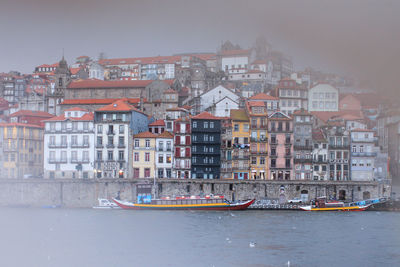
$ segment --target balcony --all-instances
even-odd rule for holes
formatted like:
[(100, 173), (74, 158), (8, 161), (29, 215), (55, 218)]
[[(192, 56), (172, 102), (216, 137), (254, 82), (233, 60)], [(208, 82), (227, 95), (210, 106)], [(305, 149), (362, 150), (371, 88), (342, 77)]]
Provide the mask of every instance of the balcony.
[(114, 144), (107, 144), (107, 146), (105, 147), (110, 148), (114, 148)]
[(294, 158), (294, 163), (312, 163), (312, 159), (310, 158)]
[(292, 157), (292, 154), (290, 153), (285, 153), (285, 157), (288, 158), (288, 157)]
[(48, 159), (48, 163), (52, 164), (67, 163), (67, 159)]
[(86, 144), (71, 144), (71, 148), (88, 148), (89, 147), (89, 143), (84, 143)]
[(351, 152), (352, 157), (376, 157), (377, 155), (377, 153), (375, 152)]
[(346, 144), (342, 145), (334, 144), (329, 144), (329, 149), (335, 149), (346, 150), (350, 150), (350, 145)]
[(53, 143), (49, 143), (48, 146), (50, 148), (67, 148), (68, 146), (68, 144), (67, 143), (57, 144)]
[(113, 131), (109, 131), (111, 130), (107, 131), (107, 135), (114, 135), (116, 133)]
[(303, 150), (312, 151), (313, 149), (313, 148), (310, 144), (309, 146), (301, 145), (296, 145), (295, 143), (294, 148), (296, 150)]
[(89, 163), (89, 159), (71, 159), (71, 161), (69, 162), (78, 164), (81, 163)]
[(268, 142), (268, 138), (266, 137), (260, 137), (260, 142)]
[(18, 149), (15, 147), (4, 146), (3, 149), (4, 152), (16, 152)]
[(118, 148), (125, 148), (125, 144), (123, 143), (119, 143), (118, 146)]
[(256, 151), (251, 151), (251, 154), (268, 155), (268, 151), (254, 150)]
[(166, 150), (167, 152), (171, 152), (172, 150), (172, 148), (171, 147), (167, 147)]
[(221, 172), (232, 172), (232, 168), (230, 167), (226, 167), (228, 168), (221, 168)]
[(97, 143), (96, 146), (96, 148), (103, 148), (103, 144)]
[(327, 159), (323, 160), (325, 159), (313, 159), (313, 163), (324, 164), (322, 163), (326, 163), (329, 161)]
[(249, 160), (250, 158), (251, 157), (247, 154), (243, 155), (233, 155), (232, 159), (235, 160)]

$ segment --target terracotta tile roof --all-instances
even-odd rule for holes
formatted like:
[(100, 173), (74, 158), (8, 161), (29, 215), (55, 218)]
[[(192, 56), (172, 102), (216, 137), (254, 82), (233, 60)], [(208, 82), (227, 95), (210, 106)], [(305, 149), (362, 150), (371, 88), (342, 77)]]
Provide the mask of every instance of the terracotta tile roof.
[(58, 116), (54, 116), (54, 117), (46, 120), (42, 120), (45, 122), (52, 121), (64, 121), (68, 119), (72, 121), (93, 121), (94, 119), (94, 114), (92, 113), (87, 113), (80, 117), (71, 117), (67, 118), (63, 115)]
[(3, 98), (0, 98), (0, 105), (7, 105), (8, 107), (9, 103), (9, 102)]
[(77, 59), (89, 58), (89, 56), (83, 56), (85, 55), (77, 57)]
[(135, 135), (134, 138), (156, 138), (157, 136), (157, 135), (152, 133), (148, 131), (144, 132), (142, 132)]
[(72, 89), (91, 88), (136, 88), (145, 87), (154, 81), (152, 80), (124, 80), (106, 81), (95, 79), (87, 79), (85, 80), (80, 80), (72, 81), (68, 86), (68, 88)]
[(252, 100), (279, 100), (279, 98), (277, 97), (271, 96), (267, 94), (263, 93), (258, 93), (260, 94), (257, 94), (249, 98), (250, 102)]
[(203, 112), (197, 115), (192, 117), (192, 119), (198, 119), (202, 120), (200, 119), (209, 120), (221, 120), (221, 118), (219, 117), (214, 116), (211, 114), (207, 112)]
[[(110, 104), (118, 100), (118, 99), (113, 98), (110, 98), (106, 99), (69, 99), (65, 100), (60, 104), (63, 105), (87, 105), (94, 104), (92, 105)], [(123, 98), (130, 104), (136, 104), (140, 103), (140, 98)], [(144, 98), (143, 101), (145, 102), (148, 100)]]
[(318, 131), (313, 131), (312, 134), (312, 139), (316, 141), (325, 141), (325, 142), (327, 141), (324, 134), (322, 130), (319, 129)]
[(100, 108), (95, 111), (127, 111), (138, 110), (129, 104), (125, 101), (121, 99), (118, 100), (110, 104)]
[(248, 101), (248, 105), (252, 107), (265, 107), (265, 103), (261, 101)]
[(230, 110), (230, 116), (232, 120), (239, 121), (249, 121), (249, 120), (248, 116), (245, 110), (241, 109), (234, 109)]
[(45, 68), (50, 67), (48, 68), (53, 67), (58, 67), (59, 65), (58, 61), (57, 63), (51, 64), (52, 65), (47, 64), (43, 64), (36, 67), (39, 68), (43, 68), (44, 67)]
[(251, 63), (252, 64), (267, 64), (267, 61), (265, 60), (256, 60)]
[(87, 111), (89, 110), (78, 107), (72, 107), (74, 108), (70, 108), (63, 111), (82, 111), (89, 112)]
[(181, 107), (189, 111), (193, 108), (192, 107), (188, 105), (185, 105)]
[(99, 64), (106, 65), (114, 65), (135, 64), (173, 64), (178, 62), (181, 61), (181, 56), (157, 56), (153, 57), (148, 57), (126, 58), (121, 58), (107, 59), (99, 60)]
[(221, 55), (224, 56), (244, 56), (249, 55), (250, 51), (251, 50), (246, 50), (239, 49), (235, 50), (225, 50), (221, 52)]
[(299, 110), (295, 110), (293, 113), (293, 115), (312, 115), (311, 113), (306, 110), (302, 109), (297, 109)]
[[(335, 118), (340, 118), (350, 120), (363, 119), (363, 115), (358, 111), (348, 110), (344, 110), (342, 111), (312, 111), (311, 114), (324, 122), (326, 122), (330, 119)], [(347, 116), (351, 115), (352, 117), (350, 118)]]
[(70, 68), (70, 71), (72, 75), (74, 75), (78, 73), (81, 68), (77, 67), (79, 68)]
[(203, 53), (201, 54), (192, 54), (192, 56), (199, 58), (206, 61), (208, 60), (212, 60), (216, 59), (216, 57), (217, 55), (213, 53)]
[(50, 114), (46, 112), (40, 111), (22, 110), (20, 110), (16, 112), (9, 115), (11, 117), (28, 116), (33, 117), (37, 117), (50, 118), (54, 116), (55, 115)]
[(170, 88), (164, 91), (164, 94), (168, 93), (167, 94), (173, 93), (177, 93), (174, 89)]
[(151, 126), (165, 126), (165, 124), (164, 120), (160, 119), (161, 120), (157, 120), (150, 124), (148, 125)]
[(0, 123), (0, 127), (21, 127), (38, 128), (43, 128), (43, 126), (35, 125), (36, 124), (32, 124), (20, 123), (14, 122), (12, 123)]
[(164, 131), (164, 132), (158, 135), (157, 137), (160, 138), (173, 138), (174, 136), (173, 134), (167, 131)]

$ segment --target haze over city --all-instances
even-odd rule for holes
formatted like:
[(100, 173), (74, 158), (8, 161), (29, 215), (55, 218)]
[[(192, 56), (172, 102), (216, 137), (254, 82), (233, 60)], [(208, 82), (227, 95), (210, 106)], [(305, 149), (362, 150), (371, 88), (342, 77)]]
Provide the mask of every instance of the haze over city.
[(250, 1), (125, 1), (121, 0), (111, 1), (86, 0), (76, 1), (48, 1), (44, 0), (32, 1), (25, 0), (19, 1), (6, 0), (1, 3), (0, 17), (4, 37), (0, 46), (0, 71), (16, 70), (28, 73), (33, 71), (34, 67), (44, 63), (51, 64), (59, 60), (64, 49), (67, 60), (71, 63), (77, 56), (86, 55), (96, 58), (101, 51), (109, 57), (131, 57), (165, 55), (188, 52), (215, 52), (222, 41), (229, 40), (243, 48), (250, 47), (258, 36), (263, 35), (274, 48), (292, 56), (296, 68), (310, 66), (324, 70), (347, 75), (353, 75), (362, 80), (368, 80), (371, 87), (394, 91), (397, 77), (396, 62), (399, 62), (400, 30), (400, 19), (397, 13), (400, 3), (396, 1)]

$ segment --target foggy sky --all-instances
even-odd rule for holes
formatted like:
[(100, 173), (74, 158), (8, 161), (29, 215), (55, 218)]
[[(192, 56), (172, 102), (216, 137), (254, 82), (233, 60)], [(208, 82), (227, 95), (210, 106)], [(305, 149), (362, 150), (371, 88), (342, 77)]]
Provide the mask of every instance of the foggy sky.
[(50, 64), (59, 61), (64, 47), (66, 58), (71, 65), (77, 56), (86, 55), (96, 58), (101, 51), (105, 52), (108, 57), (124, 57), (166, 55), (187, 52), (214, 52), (223, 40), (230, 40), (246, 48), (253, 44), (257, 36), (264, 35), (274, 48), (282, 51), (293, 57), (296, 69), (310, 65), (323, 70), (356, 75), (361, 79), (368, 79), (371, 84), (386, 90), (395, 90), (399, 73), (400, 49), (400, 1), (367, 1), (363, 0), (317, 1), (242, 1), (234, 0), (218, 1), (214, 0), (198, 1), (179, 0), (165, 1), (83, 0), (1, 0), (0, 9), (0, 20), (2, 32), (0, 46), (0, 73), (15, 69), (25, 73), (31, 73), (35, 66), (46, 63)]

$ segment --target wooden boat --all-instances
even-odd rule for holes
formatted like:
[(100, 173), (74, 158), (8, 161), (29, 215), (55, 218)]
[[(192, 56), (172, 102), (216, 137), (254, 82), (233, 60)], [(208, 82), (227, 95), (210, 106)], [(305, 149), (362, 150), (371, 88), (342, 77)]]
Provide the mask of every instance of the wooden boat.
[(326, 202), (325, 198), (320, 198), (315, 201), (315, 205), (302, 206), (298, 207), (302, 210), (307, 211), (363, 211), (367, 209), (372, 205), (370, 204), (361, 204), (357, 202), (347, 203), (342, 202), (340, 201), (336, 201)]
[(169, 198), (157, 199), (153, 199), (150, 203), (146, 203), (140, 204), (114, 199), (113, 200), (118, 206), (124, 209), (132, 209), (136, 210), (145, 209), (170, 210), (176, 209), (177, 210), (243, 210), (247, 209), (250, 205), (254, 203), (255, 199), (237, 203), (231, 203), (222, 197), (206, 197), (202, 198), (198, 197), (179, 197), (173, 199)]

